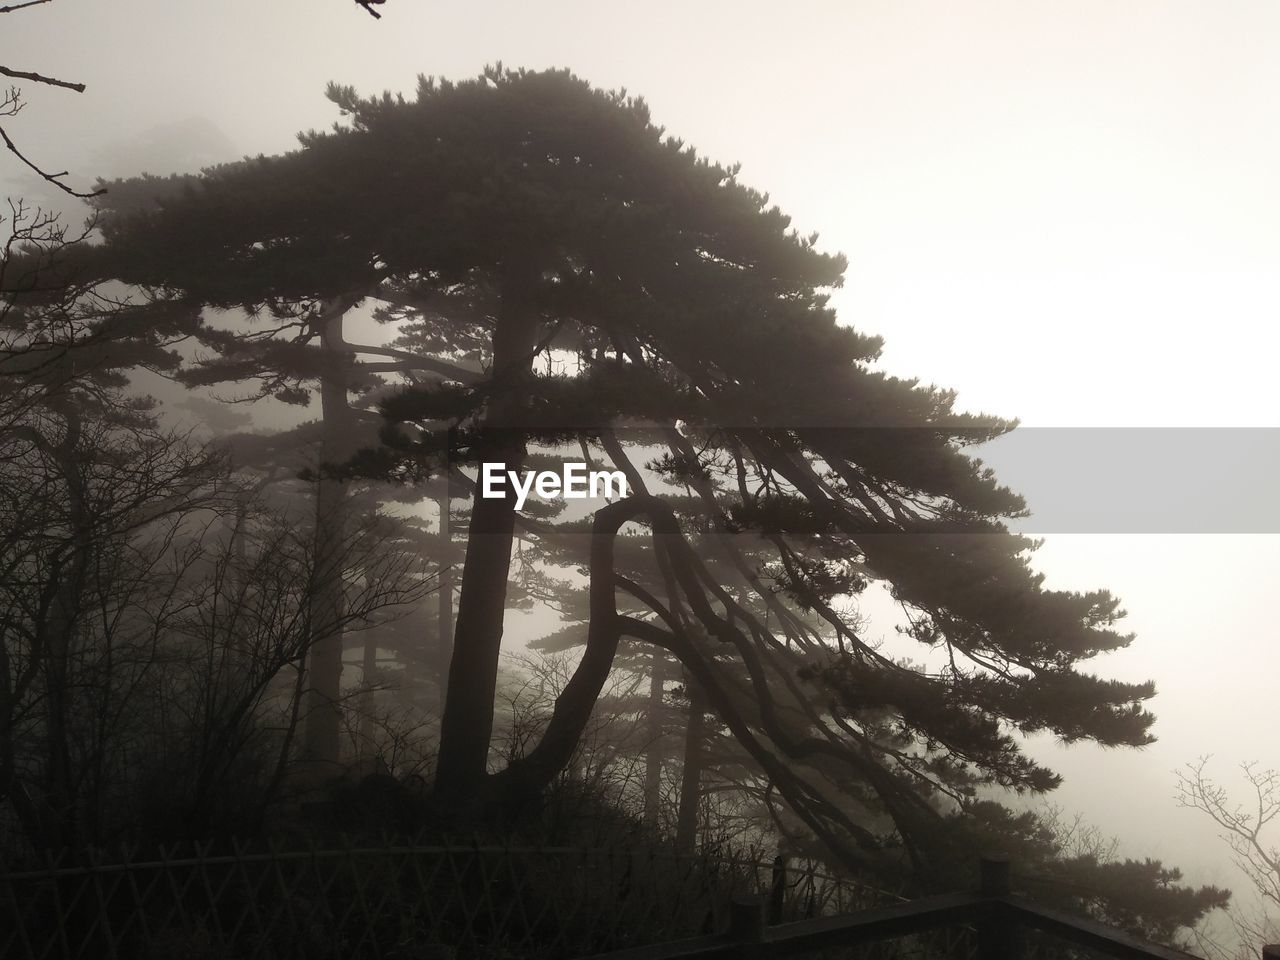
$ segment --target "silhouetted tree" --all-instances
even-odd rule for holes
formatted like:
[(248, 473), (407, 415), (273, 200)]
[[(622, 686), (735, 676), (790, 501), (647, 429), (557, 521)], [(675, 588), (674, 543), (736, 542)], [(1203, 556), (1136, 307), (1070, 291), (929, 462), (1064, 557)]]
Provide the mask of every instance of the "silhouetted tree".
[[(100, 282), (75, 279), (70, 262), (84, 238), (69, 237), (56, 221), (15, 204), (0, 271), (0, 629), (0, 800), (11, 802), (33, 846), (75, 845), (125, 831), (145, 803), (133, 794), (150, 760), (163, 755), (173, 790), (162, 794), (183, 830), (209, 831), (221, 803), (245, 782), (230, 773), (244, 770), (251, 755), (262, 759), (264, 713), (276, 677), (305, 658), (311, 641), (318, 563), (276, 508), (268, 516), (229, 468), (224, 449), (161, 430), (153, 401), (130, 393), (130, 373), (139, 366), (171, 374), (181, 364), (176, 345), (192, 334), (199, 313), (166, 299), (137, 304), (112, 296)], [(353, 582), (336, 628), (365, 626), (389, 607), (419, 598), (430, 585), (418, 571), (419, 544), (407, 552), (385, 528), (355, 524), (335, 548), (340, 578)], [(281, 779), (267, 768), (261, 782), (264, 804)], [(288, 756), (293, 723), (287, 721), (279, 755)]]
[[(1058, 809), (1013, 813), (995, 803), (982, 802), (968, 810), (970, 821), (959, 831), (965, 842), (976, 845), (973, 856), (981, 849), (1002, 849), (1018, 867), (1014, 883), (1038, 902), (1061, 907), (1150, 940), (1189, 950), (1193, 929), (1211, 912), (1226, 906), (1230, 892), (1213, 886), (1183, 886), (1181, 872), (1152, 859), (1120, 858), (1116, 840), (1108, 840), (1078, 817), (1069, 822)], [(962, 881), (955, 875), (946, 878), (953, 883)]]
[[(253, 384), (256, 399), (270, 398), (305, 407), (318, 393), (320, 412), (318, 431), (307, 424), (285, 436), (247, 447), (253, 466), (296, 466), (299, 451), (309, 451), (315, 484), (314, 532), (323, 575), (314, 596), (316, 625), (342, 623), (342, 590), (336, 560), (325, 567), (323, 557), (335, 557), (352, 517), (350, 478), (336, 470), (363, 445), (376, 443), (377, 415), (368, 411), (387, 375), (439, 377), (441, 367), (460, 377), (472, 376), (469, 371), (390, 347), (351, 343), (346, 334), (348, 313), (364, 298), (359, 295), (343, 295), (302, 302), (291, 299), (270, 301), (264, 311), (254, 311), (255, 324), (245, 327), (203, 324), (194, 329), (194, 339), (211, 351), (173, 374), (191, 388), (229, 384)], [(304, 754), (317, 761), (336, 763), (339, 758), (343, 710), (342, 683), (344, 638), (340, 631), (316, 639), (308, 667)], [(194, 176), (150, 177), (113, 186), (111, 195), (99, 202), (101, 211), (113, 215), (149, 209), (161, 198), (199, 182)], [(361, 663), (372, 668), (376, 651), (370, 634)], [(445, 584), (440, 603), (449, 606), (452, 584)], [(235, 306), (234, 292), (229, 299), (210, 300), (217, 305)]]
[[(595, 90), (568, 74), (493, 71), (465, 84), (422, 82), (415, 101), (330, 91), (352, 122), (329, 133), (306, 135), (300, 152), (212, 171), (150, 212), (111, 219), (98, 271), (201, 303), (285, 312), (371, 296), (419, 309), (449, 334), (413, 358), (442, 377), (384, 401), (384, 446), (362, 458), (362, 470), (410, 482), (441, 467), (499, 460), (513, 471), (562, 454), (565, 442), (596, 444), (621, 469), (632, 471), (626, 449), (660, 448), (650, 472), (654, 491), (600, 508), (589, 522), (517, 514), (514, 498), (472, 497), (435, 791), (454, 810), (534, 796), (568, 764), (625, 636), (668, 650), (794, 814), (847, 866), (879, 865), (895, 849), (921, 869), (951, 848), (952, 811), (970, 807), (986, 784), (1042, 792), (1059, 778), (1024, 755), (1014, 734), (1043, 730), (1115, 746), (1149, 743), (1151, 685), (1103, 680), (1081, 666), (1132, 639), (1114, 628), (1122, 613), (1110, 594), (1046, 591), (1028, 563), (1034, 544), (1004, 527), (1024, 506), (964, 449), (1013, 427), (999, 418), (955, 413), (951, 393), (873, 371), (880, 342), (836, 323), (827, 295), (841, 281), (844, 259), (819, 252), (768, 199), (653, 125), (642, 101)], [(495, 774), (488, 771), (504, 617), (515, 537), (536, 539), (589, 572), (589, 618), (584, 652), (536, 746)], [(898, 604), (903, 636), (932, 658), (926, 666), (880, 650), (841, 605), (871, 583)], [(461, 339), (480, 340), (481, 380), (450, 361)], [(547, 357), (573, 357), (577, 372), (551, 371)], [(617, 425), (644, 427), (643, 433), (608, 439)]]

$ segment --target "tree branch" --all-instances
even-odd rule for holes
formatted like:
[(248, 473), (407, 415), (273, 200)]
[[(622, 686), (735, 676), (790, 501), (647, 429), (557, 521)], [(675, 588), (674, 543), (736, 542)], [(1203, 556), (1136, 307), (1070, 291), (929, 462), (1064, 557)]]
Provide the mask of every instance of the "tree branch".
[(47, 173), (35, 163), (22, 154), (2, 127), (0, 127), (0, 136), (3, 140), (6, 147), (27, 166), (47, 181), (71, 196), (83, 199), (87, 199), (105, 194), (107, 192), (104, 187), (90, 192), (79, 192), (61, 182), (60, 178), (67, 176), (69, 172), (65, 171), (55, 174)]
[[(0, 75), (16, 79), (21, 79), (72, 90), (76, 92), (85, 92), (86, 84), (66, 81), (32, 72), (18, 71), (0, 65)], [(0, 12), (9, 12), (6, 10), (0, 10)]]
[(0, 14), (11, 13), (29, 7), (51, 2), (51, 0), (26, 0), (26, 2), (17, 3), (0, 7)]

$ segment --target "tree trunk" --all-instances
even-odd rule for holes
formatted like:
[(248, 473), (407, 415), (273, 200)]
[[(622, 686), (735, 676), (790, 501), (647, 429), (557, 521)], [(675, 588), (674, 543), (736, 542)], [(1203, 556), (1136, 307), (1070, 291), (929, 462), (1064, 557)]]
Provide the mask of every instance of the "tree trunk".
[[(48, 846), (67, 846), (76, 843), (76, 817), (72, 767), (70, 718), (72, 712), (69, 671), (76, 633), (83, 609), (86, 580), (94, 544), (78, 452), (81, 425), (78, 411), (68, 402), (56, 405), (64, 418), (66, 433), (51, 451), (66, 482), (68, 527), (71, 534), (70, 550), (65, 564), (56, 575), (56, 592), (43, 627), (44, 682), (46, 699), (46, 736), (47, 750), (46, 787), (48, 802), (53, 811), (45, 839)], [(99, 682), (110, 683), (112, 678), (106, 675)]]
[(376, 679), (377, 663), (377, 644), (375, 631), (366, 631), (363, 645), (361, 683), (364, 687), (360, 699), (360, 735), (356, 750), (359, 756), (364, 757), (374, 754), (374, 741), (376, 728), (374, 715), (375, 705), (375, 695), (372, 685)]
[(652, 654), (650, 685), (647, 707), (647, 739), (643, 819), (646, 825), (653, 826), (657, 825), (661, 795), (661, 778), (664, 755), (663, 721), (664, 703), (665, 651), (655, 647)]
[(320, 377), (322, 419), (321, 466), (316, 503), (315, 540), (315, 573), (310, 605), (312, 640), (309, 652), (309, 677), (303, 745), (304, 759), (338, 763), (342, 714), (340, 698), (343, 644), (343, 586), (342, 579), (343, 543), (346, 532), (346, 502), (348, 483), (325, 474), (324, 466), (343, 463), (351, 454), (352, 419), (349, 405), (348, 388), (351, 357), (343, 351), (342, 325), (346, 304), (327, 303), (321, 321), (321, 345), (324, 367)]
[(444, 483), (444, 491), (439, 500), (439, 518), (440, 554), (443, 564), (439, 580), (437, 620), (437, 647), (434, 660), (435, 675), (434, 679), (438, 686), (441, 705), (445, 701), (449, 668), (452, 653), (454, 623), (453, 604), (454, 574), (452, 566), (451, 489), (452, 479), (447, 474)]
[[(436, 794), (447, 802), (463, 802), (476, 797), (486, 775), (514, 529), (515, 495), (505, 483), (503, 498), (483, 498), (481, 483), (476, 484), (470, 517), (437, 765)], [(493, 339), (493, 372), (490, 384), (495, 387), (484, 421), (481, 445), (482, 462), (502, 462), (507, 470), (521, 470), (526, 452), (523, 432), (512, 428), (524, 400), (522, 383), (528, 375), (537, 346), (539, 315), (531, 299), (535, 277), (531, 269), (510, 270), (503, 283), (501, 304)]]
[(691, 677), (686, 685), (690, 698), (677, 826), (676, 844), (678, 852), (691, 853), (696, 849), (699, 810), (701, 795), (701, 778), (704, 761), (703, 742), (705, 738), (705, 697)]

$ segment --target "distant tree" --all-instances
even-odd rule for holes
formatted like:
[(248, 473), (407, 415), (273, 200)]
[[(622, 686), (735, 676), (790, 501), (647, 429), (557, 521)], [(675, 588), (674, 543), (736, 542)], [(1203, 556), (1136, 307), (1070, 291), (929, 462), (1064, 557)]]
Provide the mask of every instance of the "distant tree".
[[(144, 830), (167, 822), (174, 830), (210, 832), (249, 766), (269, 746), (288, 759), (298, 697), (285, 692), (283, 734), (278, 743), (262, 726), (278, 677), (304, 660), (314, 633), (312, 622), (317, 564), (310, 542), (300, 541), (284, 510), (264, 511), (228, 465), (225, 450), (160, 429), (153, 400), (131, 394), (130, 374), (139, 366), (171, 374), (181, 360), (174, 346), (189, 336), (199, 314), (169, 300), (138, 304), (112, 296), (100, 282), (75, 280), (69, 265), (84, 238), (69, 238), (55, 220), (14, 204), (0, 267), (0, 701), (0, 802), (11, 804), (32, 846), (57, 848), (125, 834), (142, 808), (156, 813)], [(392, 607), (420, 598), (431, 584), (419, 574), (419, 544), (409, 552), (381, 527), (364, 522), (349, 529), (337, 549), (339, 575), (351, 584), (337, 628), (363, 627)], [(280, 785), (270, 763), (260, 773), (260, 808)]]
[(176, 346), (190, 336), (199, 320), (198, 311), (171, 301), (133, 302), (99, 280), (73, 276), (72, 260), (87, 249), (91, 226), (73, 233), (52, 214), (19, 201), (9, 201), (9, 217), (0, 217), (0, 225), (9, 233), (0, 252), (0, 433), (19, 424), (27, 417), (60, 404), (68, 408), (103, 407), (117, 400), (132, 367), (170, 375), (180, 364)]
[[(1048, 592), (1028, 562), (1034, 543), (1009, 533), (1003, 521), (1024, 508), (965, 448), (1011, 429), (1009, 421), (954, 412), (953, 394), (871, 370), (881, 343), (838, 324), (827, 300), (845, 268), (757, 193), (654, 126), (642, 101), (595, 90), (568, 74), (491, 71), (471, 83), (421, 83), (415, 102), (330, 91), (352, 122), (330, 133), (307, 135), (299, 152), (214, 171), (149, 211), (111, 218), (95, 270), (195, 303), (285, 311), (370, 296), (405, 305), (446, 333), (405, 351), (442, 377), (384, 401), (384, 445), (361, 458), (361, 470), (410, 483), (441, 469), (502, 460), (510, 470), (564, 458), (574, 443), (638, 477), (631, 455), (650, 455), (652, 491), (601, 507), (590, 520), (562, 519), (538, 505), (517, 514), (514, 499), (472, 498), (435, 788), (437, 799), (455, 814), (535, 797), (570, 763), (625, 636), (669, 651), (792, 813), (844, 865), (861, 869), (903, 857), (927, 877), (984, 786), (1049, 791), (1059, 778), (1024, 755), (1015, 734), (1042, 730), (1116, 746), (1149, 743), (1151, 685), (1105, 680), (1082, 669), (1091, 658), (1130, 643), (1115, 627), (1123, 611), (1107, 592)], [(517, 538), (588, 580), (585, 649), (538, 742), (502, 770), (489, 771), (501, 643)], [(887, 654), (867, 638), (845, 600), (874, 584), (899, 605), (903, 635), (931, 658), (927, 666)], [(478, 343), (482, 377), (448, 371), (462, 341)]]
[[(447, 374), (469, 381), (477, 376), (464, 365), (449, 364), (393, 347), (355, 343), (348, 340), (348, 314), (366, 298), (358, 293), (313, 299), (281, 298), (243, 304), (236, 278), (226, 276), (224, 292), (215, 283), (204, 287), (210, 304), (227, 307), (250, 306), (251, 323), (241, 326), (201, 323), (193, 331), (193, 338), (208, 352), (172, 375), (191, 388), (249, 384), (254, 392), (240, 401), (271, 398), (293, 405), (308, 406), (318, 393), (320, 418), (318, 425), (309, 424), (269, 440), (243, 443), (240, 447), (252, 466), (290, 466), (295, 474), (304, 455), (315, 485), (314, 530), (318, 557), (334, 556), (353, 515), (351, 476), (333, 469), (349, 460), (361, 447), (376, 444), (380, 418), (370, 408), (385, 389), (384, 378), (391, 374), (413, 383)], [(304, 753), (308, 758), (333, 765), (339, 761), (344, 709), (342, 692), (345, 638), (338, 632), (315, 641), (308, 669)], [(241, 168), (244, 164), (233, 164), (205, 176), (146, 177), (111, 185), (111, 195), (98, 201), (98, 209), (105, 219), (153, 209), (161, 199)], [(313, 596), (319, 606), (313, 623), (341, 623), (342, 591), (335, 564)], [(376, 655), (372, 635), (368, 635), (362, 662), (372, 674)], [(447, 607), (451, 603), (453, 584), (444, 582), (439, 601)]]
[[(304, 713), (303, 756), (327, 764), (338, 764), (348, 700), (342, 693), (344, 658), (351, 640), (338, 628), (344, 621), (343, 555), (350, 530), (357, 528), (361, 518), (394, 496), (392, 488), (356, 483), (333, 468), (346, 462), (363, 444), (376, 444), (378, 417), (367, 409), (380, 382), (346, 347), (342, 332), (347, 305), (342, 303), (313, 317), (292, 317), (234, 332), (199, 330), (195, 338), (217, 351), (175, 373), (176, 378), (194, 388), (259, 380), (258, 398), (273, 396), (290, 404), (305, 405), (313, 398), (312, 383), (320, 389), (320, 419), (291, 430), (263, 436), (249, 434), (227, 437), (239, 465), (263, 471), (297, 491), (292, 479), (305, 476), (315, 503), (311, 523), (321, 575), (312, 599), (318, 606), (311, 620), (314, 625), (331, 624), (334, 632), (314, 638), (307, 674), (307, 707)], [(418, 554), (440, 562), (439, 534), (428, 534), (422, 521), (412, 516), (393, 519), (400, 542), (410, 541)], [(361, 701), (361, 712), (370, 720), (378, 648), (384, 639), (384, 632), (362, 631), (361, 669), (366, 695)], [(283, 349), (269, 341), (282, 327), (302, 327)], [(438, 669), (438, 656), (430, 666)]]
[[(481, 377), (470, 335), (456, 319), (456, 311), (465, 307), (464, 298), (421, 292), (420, 285), (379, 282), (382, 274), (364, 270), (357, 289), (340, 293), (331, 280), (345, 278), (326, 248), (343, 245), (341, 224), (333, 221), (296, 231), (289, 240), (307, 245), (307, 252), (294, 248), (304, 288), (333, 294), (275, 296), (271, 277), (208, 276), (197, 285), (204, 302), (217, 307), (247, 309), (253, 324), (240, 329), (203, 323), (194, 336), (209, 352), (175, 375), (192, 388), (245, 383), (255, 387), (250, 399), (268, 397), (305, 407), (319, 394), (319, 436), (309, 426), (296, 431), (293, 439), (278, 437), (270, 443), (274, 456), (304, 448), (312, 449), (316, 493), (315, 531), (318, 541), (338, 541), (352, 511), (350, 475), (335, 469), (363, 446), (376, 445), (379, 416), (371, 409), (386, 391), (387, 381), (416, 384), (446, 380), (471, 384)], [(110, 195), (96, 202), (104, 220), (147, 213), (178, 196), (192, 197), (219, 182), (234, 190), (236, 210), (255, 202), (271, 204), (270, 195), (289, 186), (274, 179), (282, 171), (261, 159), (212, 169), (202, 176), (145, 177), (110, 183)], [(335, 763), (339, 754), (343, 637), (321, 638), (309, 667), (306, 753), (314, 759)], [(443, 569), (439, 594), (440, 620), (449, 622), (438, 643), (446, 649), (453, 619), (449, 513), (445, 482), (439, 478), (433, 484), (441, 527), (433, 554)], [(349, 315), (371, 295), (380, 298), (379, 320), (402, 327), (401, 336), (388, 345), (353, 342), (347, 332)], [(316, 595), (336, 611), (341, 604), (335, 580)], [(251, 201), (243, 192), (247, 176), (263, 194)], [(442, 325), (438, 312), (448, 302), (455, 322)], [(181, 285), (184, 281), (164, 267), (164, 283)], [(217, 213), (202, 224), (201, 229), (220, 230)], [(136, 277), (137, 264), (127, 264), (122, 273)], [(301, 274), (308, 274), (316, 283), (308, 288)]]
[[(259, 815), (278, 789), (301, 706), (301, 691), (276, 688), (282, 674), (298, 673), (314, 636), (311, 622), (318, 564), (308, 539), (299, 537), (283, 515), (241, 505), (240, 490), (219, 452), (158, 431), (152, 425), (84, 411), (20, 427), (10, 436), (0, 473), (0, 608), (0, 800), (10, 799), (35, 847), (73, 846), (118, 837), (143, 809), (152, 815), (147, 831), (165, 827), (182, 835), (202, 836), (231, 827), (231, 811)], [(341, 626), (354, 630), (421, 596), (430, 583), (415, 575), (422, 564), (375, 527), (350, 531), (341, 551), (343, 576), (356, 583), (346, 594)], [(282, 736), (266, 733), (268, 719)]]
[(1082, 817), (1068, 818), (1057, 807), (1014, 813), (994, 803), (983, 802), (970, 809), (972, 823), (962, 828), (968, 842), (975, 842), (974, 858), (981, 849), (1004, 851), (1015, 866), (1014, 885), (1040, 903), (1056, 905), (1143, 938), (1190, 950), (1195, 929), (1208, 914), (1227, 905), (1230, 892), (1213, 886), (1192, 887), (1181, 884), (1181, 872), (1150, 859), (1121, 858), (1118, 853), (1119, 843), (1087, 825)]
[(1204, 757), (1176, 772), (1178, 805), (1205, 813), (1219, 828), (1221, 838), (1231, 850), (1235, 864), (1249, 881), (1256, 899), (1250, 906), (1237, 905), (1229, 914), (1240, 943), (1236, 951), (1212, 942), (1204, 944), (1220, 956), (1257, 957), (1263, 944), (1280, 942), (1280, 772), (1253, 762), (1240, 765), (1246, 786), (1245, 799), (1235, 799), (1229, 789), (1207, 773), (1209, 757)]

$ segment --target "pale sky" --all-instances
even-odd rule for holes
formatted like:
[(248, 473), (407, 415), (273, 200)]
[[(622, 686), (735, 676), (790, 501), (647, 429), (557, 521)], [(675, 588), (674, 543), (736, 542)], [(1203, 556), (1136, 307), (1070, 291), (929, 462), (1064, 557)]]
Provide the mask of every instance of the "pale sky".
[[(60, 0), (0, 21), (0, 63), (88, 83), (86, 94), (28, 89), (31, 106), (7, 127), (32, 158), (82, 179), (290, 149), (296, 131), (332, 124), (337, 113), (322, 95), (327, 80), (412, 93), (419, 72), (464, 79), (494, 60), (513, 67), (567, 66), (600, 87), (624, 87), (648, 100), (657, 121), (717, 161), (742, 161), (744, 181), (770, 193), (801, 230), (851, 258), (845, 287), (834, 300), (845, 323), (885, 336), (884, 368), (959, 390), (961, 407), (1012, 416), (1034, 426), (1280, 426), (1273, 368), (1280, 343), (1280, 66), (1280, 4), (1257, 2), (775, 2), (451, 2), (388, 0), (377, 22), (348, 0)], [(1275, 717), (1280, 641), (1274, 611), (1280, 536), (1052, 535), (1036, 559), (1054, 588), (1108, 587), (1123, 598), (1138, 639), (1131, 649), (1095, 664), (1102, 674), (1157, 681), (1158, 744), (1142, 752), (1034, 746), (1069, 778), (1054, 800), (1121, 837), (1125, 854), (1163, 856), (1200, 882), (1235, 882), (1211, 828), (1173, 803), (1173, 767), (1210, 751), (1221, 776), (1245, 758), (1280, 767)], [(7, 193), (37, 195), (39, 183), (0, 156), (0, 178)], [(1222, 476), (1223, 492), (1273, 479)]]

